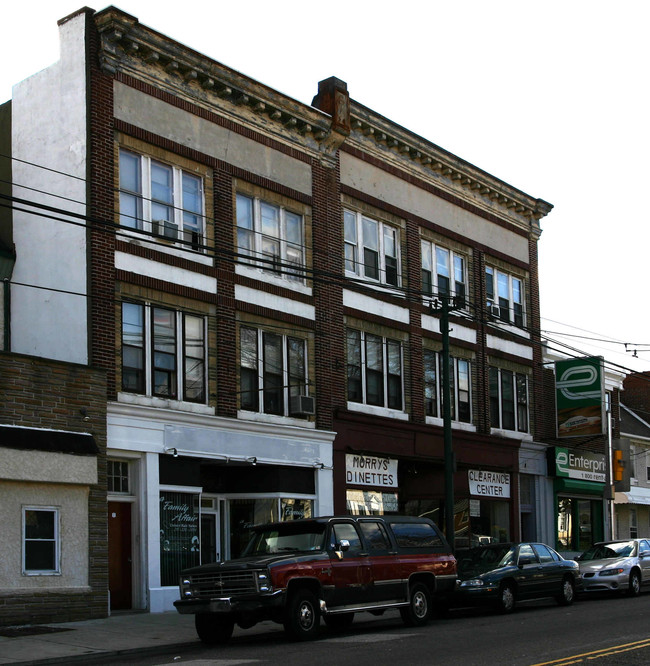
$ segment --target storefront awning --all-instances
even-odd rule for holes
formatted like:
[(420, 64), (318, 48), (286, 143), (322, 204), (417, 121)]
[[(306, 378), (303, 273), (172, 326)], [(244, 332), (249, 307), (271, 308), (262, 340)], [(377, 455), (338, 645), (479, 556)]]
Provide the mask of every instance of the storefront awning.
[(602, 496), (605, 490), (606, 484), (588, 481), (564, 478), (556, 478), (554, 483), (556, 492), (574, 492), (582, 494), (586, 494)]
[(0, 446), (7, 448), (23, 450), (33, 450), (89, 456), (95, 456), (100, 453), (92, 435), (88, 433), (82, 433), (45, 429), (29, 428), (7, 425), (0, 425)]
[(615, 492), (615, 503), (620, 503), (621, 504), (625, 503), (643, 505), (650, 505), (650, 489), (642, 488), (635, 488), (628, 492)]

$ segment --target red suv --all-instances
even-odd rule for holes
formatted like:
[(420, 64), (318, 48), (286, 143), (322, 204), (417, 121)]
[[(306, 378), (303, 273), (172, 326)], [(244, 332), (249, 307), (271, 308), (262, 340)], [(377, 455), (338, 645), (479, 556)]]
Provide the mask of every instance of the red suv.
[(429, 620), (434, 602), (447, 602), (457, 586), (456, 561), (444, 537), (433, 522), (426, 518), (399, 516), (376, 516), (360, 517), (342, 516), (289, 521), (255, 526), (251, 540), (241, 558), (192, 568), (182, 572), (180, 587), (181, 599), (174, 604), (181, 614), (195, 614), (196, 630), (201, 640), (209, 645), (229, 640), (235, 624), (246, 629), (260, 621), (269, 619), (282, 624), (294, 639), (307, 640), (317, 636), (321, 616), (330, 628), (338, 629), (349, 626), (356, 612), (366, 611), (379, 616), (389, 609), (399, 609), (404, 622), (409, 625), (423, 625)]

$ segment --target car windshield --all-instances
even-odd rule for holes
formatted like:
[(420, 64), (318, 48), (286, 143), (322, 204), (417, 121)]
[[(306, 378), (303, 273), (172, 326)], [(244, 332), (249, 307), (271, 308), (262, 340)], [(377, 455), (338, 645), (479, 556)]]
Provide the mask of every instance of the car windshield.
[(259, 527), (254, 529), (252, 537), (242, 555), (244, 557), (287, 552), (301, 552), (322, 550), (324, 546), (325, 525), (320, 523), (298, 523), (289, 521), (285, 523)]
[(514, 558), (514, 550), (509, 543), (497, 546), (479, 547), (471, 549), (459, 557), (459, 570), (462, 578), (487, 572), (500, 567), (505, 566), (504, 561)]
[(632, 556), (636, 550), (636, 542), (632, 541), (622, 542), (602, 543), (596, 544), (582, 554), (580, 558), (583, 561), (605, 559), (612, 559)]

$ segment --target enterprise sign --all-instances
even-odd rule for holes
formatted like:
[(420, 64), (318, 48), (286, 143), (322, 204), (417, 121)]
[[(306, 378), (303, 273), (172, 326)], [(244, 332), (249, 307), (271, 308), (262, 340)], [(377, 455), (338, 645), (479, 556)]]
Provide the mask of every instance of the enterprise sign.
[(505, 473), (477, 470), (468, 470), (468, 476), (469, 480), (470, 494), (480, 496), (487, 497), (510, 498), (510, 473)]
[(346, 483), (350, 485), (377, 486), (396, 488), (398, 487), (397, 465), (398, 461), (394, 459), (381, 458), (377, 457), (351, 454), (346, 454)]
[(574, 450), (562, 447), (555, 447), (555, 463), (556, 475), (560, 477), (600, 482), (606, 482), (606, 455), (587, 451), (574, 449)]

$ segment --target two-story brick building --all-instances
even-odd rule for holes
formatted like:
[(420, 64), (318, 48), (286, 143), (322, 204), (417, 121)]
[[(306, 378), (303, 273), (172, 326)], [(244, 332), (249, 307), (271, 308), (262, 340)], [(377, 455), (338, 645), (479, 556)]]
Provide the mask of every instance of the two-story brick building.
[(298, 102), (150, 29), (119, 9), (83, 9), (60, 21), (61, 61), (16, 86), (11, 106), (14, 201), (27, 200), (12, 215), (16, 260), (11, 282), (11, 351), (104, 370), (106, 378), (106, 480), (111, 608), (171, 609), (179, 570), (192, 562), (240, 554), (248, 524), (270, 519), (290, 519), (310, 514), (398, 512), (430, 516), (444, 527), (445, 497), (442, 363), (445, 341), (440, 307), (450, 305), (449, 366), (454, 462), (454, 530), (457, 546), (520, 537), (519, 458), (522, 446), (531, 446), (541, 417), (535, 406), (542, 389), (537, 252), (541, 220), (552, 208), (352, 100), (343, 80), (323, 80), (311, 105)]

